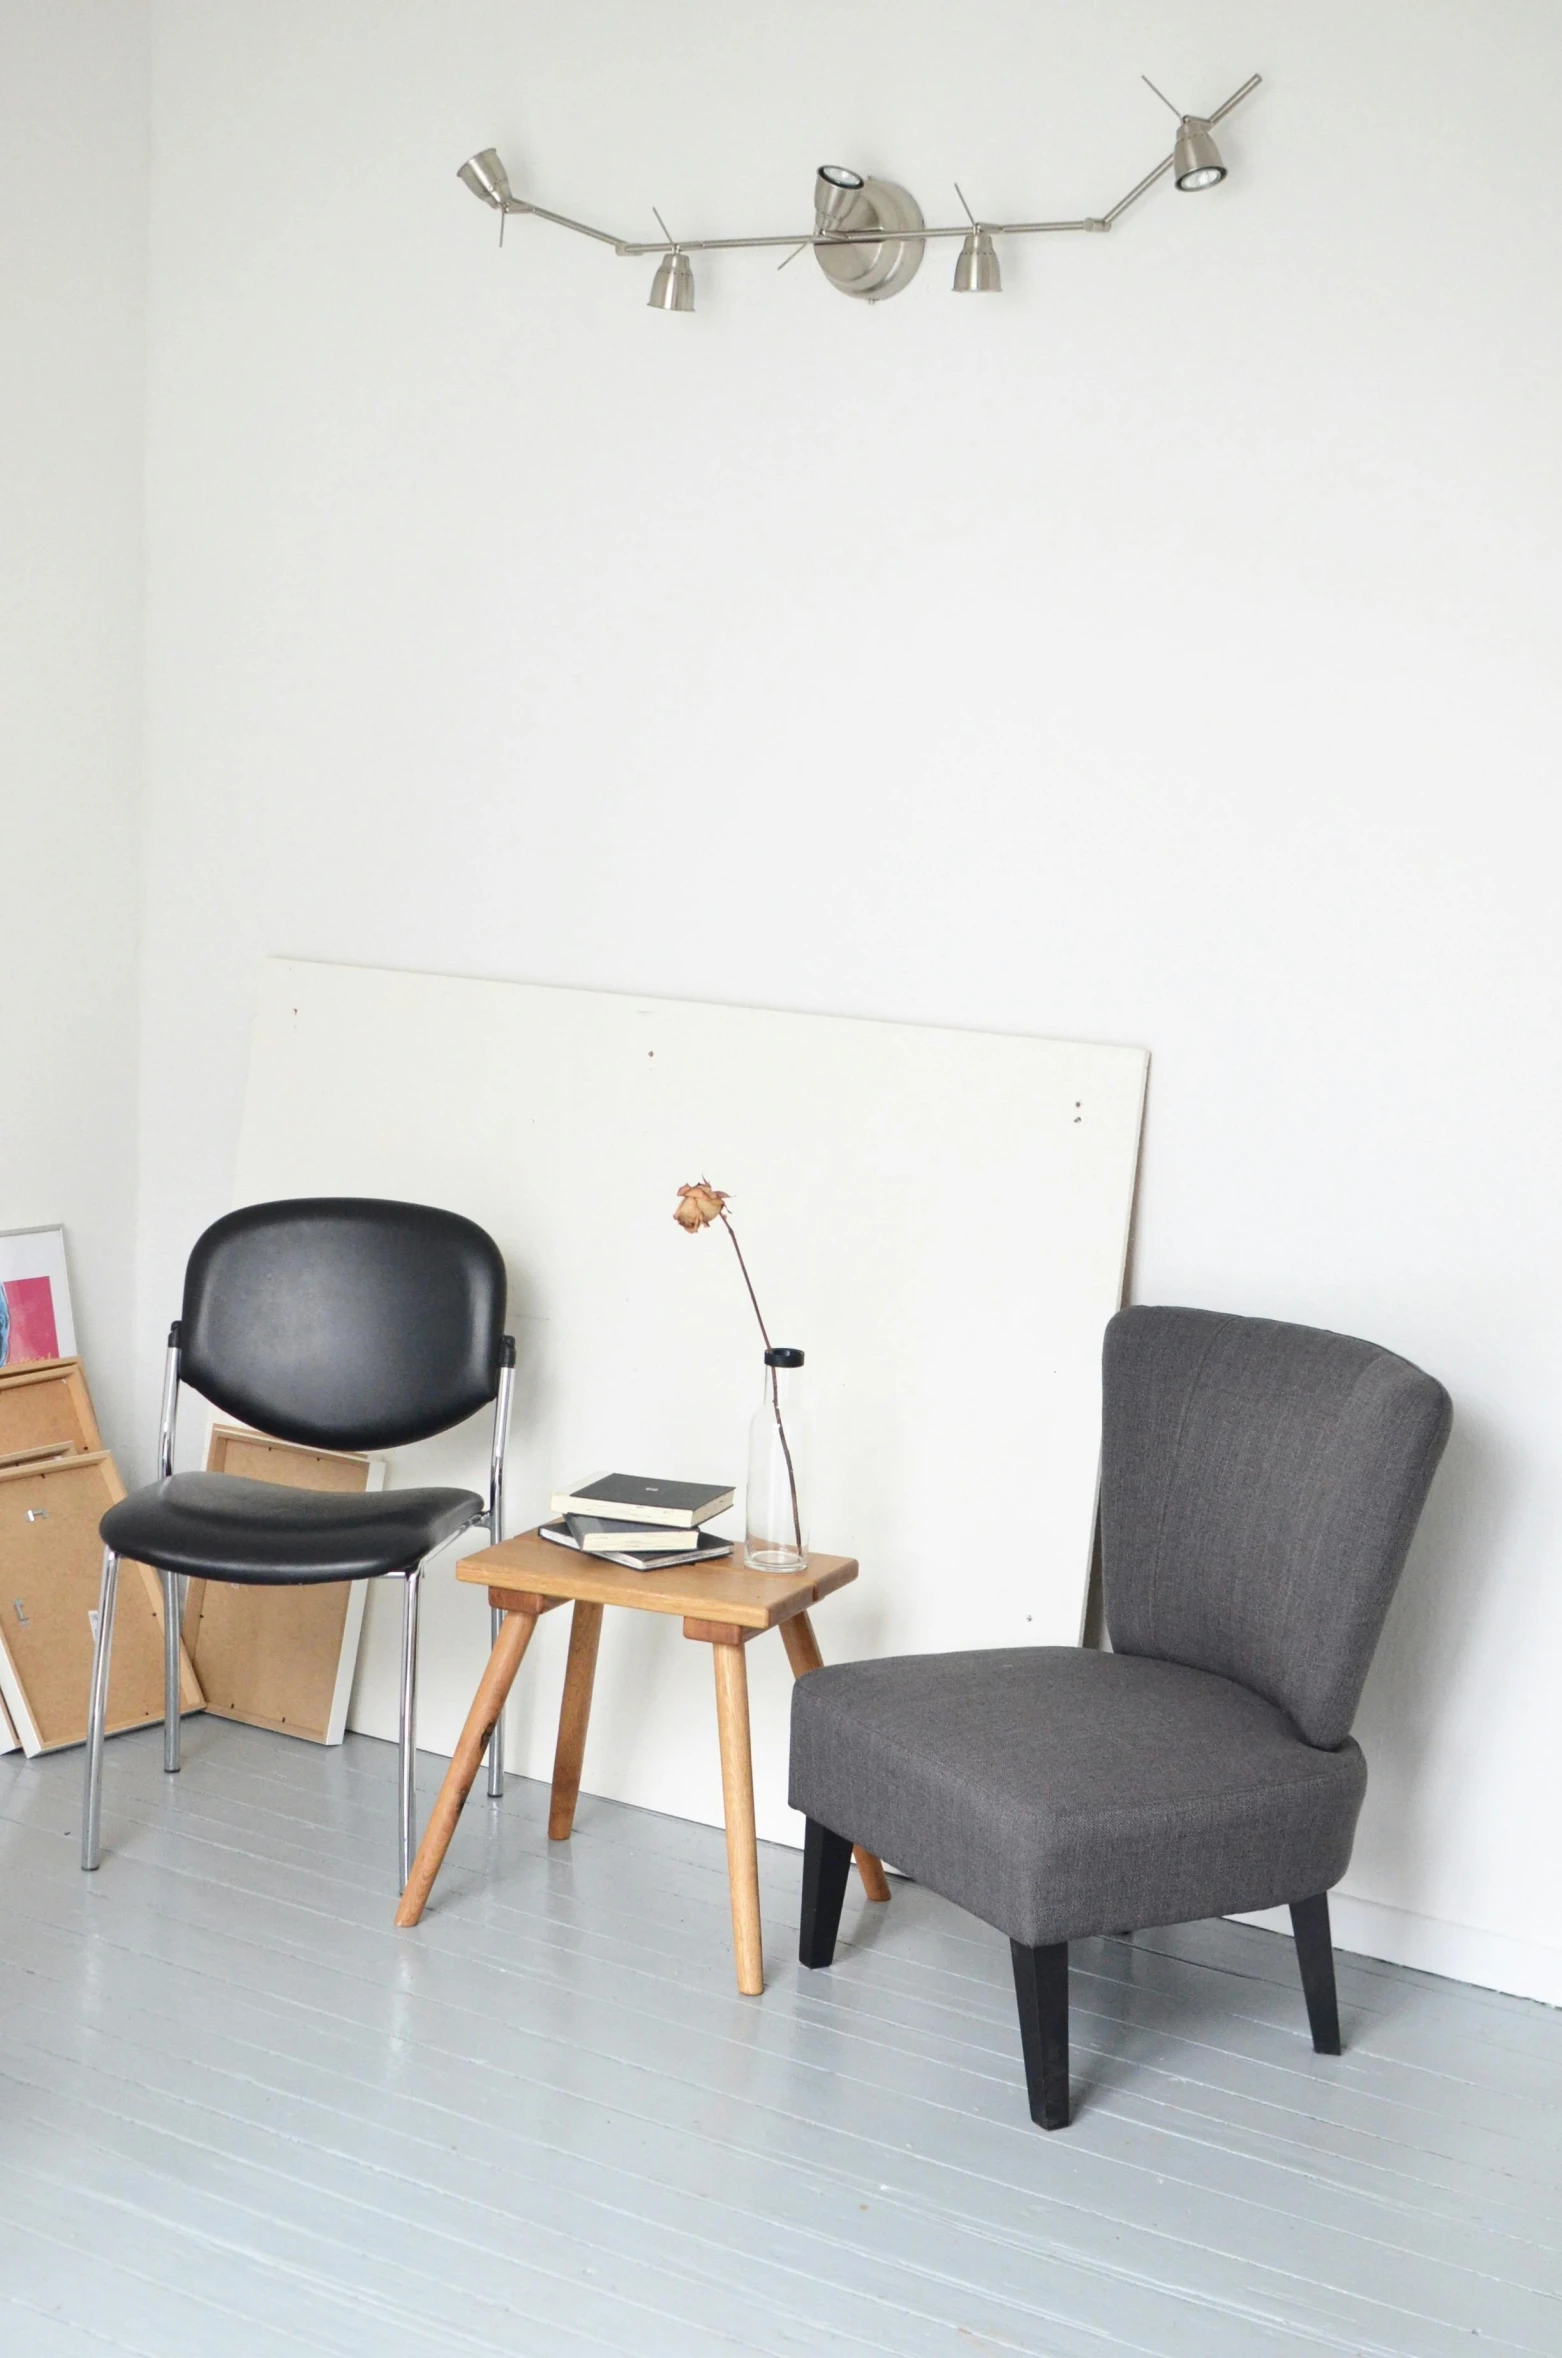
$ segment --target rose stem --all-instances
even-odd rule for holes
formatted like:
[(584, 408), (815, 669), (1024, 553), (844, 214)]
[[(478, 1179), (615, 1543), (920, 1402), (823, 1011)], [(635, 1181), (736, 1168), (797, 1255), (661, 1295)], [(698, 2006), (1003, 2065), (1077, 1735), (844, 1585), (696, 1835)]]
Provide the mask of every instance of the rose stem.
[(732, 1243), (767, 1351), (772, 1348), (768, 1333), (735, 1231), (724, 1209), (720, 1217)]
[[(779, 1406), (778, 1373), (772, 1365), (769, 1369), (772, 1408), (787, 1470), (797, 1552), (802, 1555), (800, 1513), (793, 1462)], [(768, 1332), (735, 1230), (723, 1207), (720, 1217), (732, 1243), (767, 1351), (772, 1349)]]

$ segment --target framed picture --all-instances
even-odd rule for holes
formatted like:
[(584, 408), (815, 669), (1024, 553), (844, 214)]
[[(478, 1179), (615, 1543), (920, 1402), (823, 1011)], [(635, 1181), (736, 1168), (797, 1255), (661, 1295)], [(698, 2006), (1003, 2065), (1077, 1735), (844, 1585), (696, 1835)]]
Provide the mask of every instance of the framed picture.
[(30, 1363), (75, 1357), (76, 1345), (66, 1265), (63, 1227), (0, 1232), (0, 1374)]

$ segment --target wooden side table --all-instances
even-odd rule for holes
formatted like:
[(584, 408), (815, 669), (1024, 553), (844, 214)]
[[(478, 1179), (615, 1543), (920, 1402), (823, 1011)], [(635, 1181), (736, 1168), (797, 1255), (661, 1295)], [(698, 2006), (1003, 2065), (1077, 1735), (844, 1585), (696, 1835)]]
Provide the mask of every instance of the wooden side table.
[[(763, 1992), (762, 1945), (745, 1644), (763, 1631), (779, 1627), (795, 1678), (822, 1666), (807, 1608), (858, 1577), (854, 1559), (814, 1554), (796, 1575), (771, 1575), (747, 1570), (738, 1554), (714, 1564), (641, 1573), (556, 1546), (531, 1532), (465, 1558), (456, 1567), (459, 1580), (488, 1587), (490, 1604), (505, 1616), (418, 1851), (394, 1921), (405, 1928), (418, 1923), (489, 1740), (541, 1615), (568, 1600), (574, 1605), (551, 1792), (549, 1839), (569, 1840), (578, 1798), (603, 1610), (607, 1604), (682, 1618), (685, 1638), (710, 1645), (714, 1668), (737, 1983), (743, 1995)], [(860, 1847), (854, 1854), (867, 1898), (887, 1902), (890, 1893), (880, 1860)]]

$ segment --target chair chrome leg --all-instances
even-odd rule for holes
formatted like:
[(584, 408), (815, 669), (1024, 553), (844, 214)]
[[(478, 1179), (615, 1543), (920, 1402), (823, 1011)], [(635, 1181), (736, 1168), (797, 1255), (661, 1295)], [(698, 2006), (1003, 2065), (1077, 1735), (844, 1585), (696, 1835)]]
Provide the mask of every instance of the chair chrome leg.
[[(498, 1800), (503, 1798), (505, 1773), (504, 1756), (504, 1727), (503, 1704), (494, 1720), (487, 1750), (487, 1790), (490, 1799)], [(491, 1607), (491, 1646), (497, 1644), (505, 1619), (504, 1610)]]
[(400, 1891), (405, 1889), (410, 1877), (414, 1848), (417, 1649), (419, 1593), (423, 1566), (417, 1565), (405, 1574), (400, 1693), (399, 1748), (400, 1813), (399, 1826)]
[(179, 1773), (181, 1766), (181, 1706), (180, 1583), (178, 1574), (165, 1571), (162, 1576), (164, 1607), (165, 1671), (165, 1726), (164, 1767), (167, 1774)]
[(103, 1753), (119, 1560), (113, 1551), (104, 1549), (89, 1705), (83, 1809), (82, 1871), (96, 1871), (100, 1858), (100, 1830)]

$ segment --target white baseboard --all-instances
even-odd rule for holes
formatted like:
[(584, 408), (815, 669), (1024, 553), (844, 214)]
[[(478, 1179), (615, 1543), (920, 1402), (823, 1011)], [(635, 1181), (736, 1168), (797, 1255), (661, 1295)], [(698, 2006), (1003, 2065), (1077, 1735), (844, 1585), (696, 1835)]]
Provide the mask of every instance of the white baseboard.
[[(1516, 1938), (1394, 1907), (1339, 1891), (1330, 1894), (1331, 1926), (1336, 1947), (1471, 1984), (1562, 2006), (1562, 1948), (1546, 1943)], [(1284, 1908), (1259, 1912), (1237, 1919), (1289, 1934), (1289, 1914)]]

